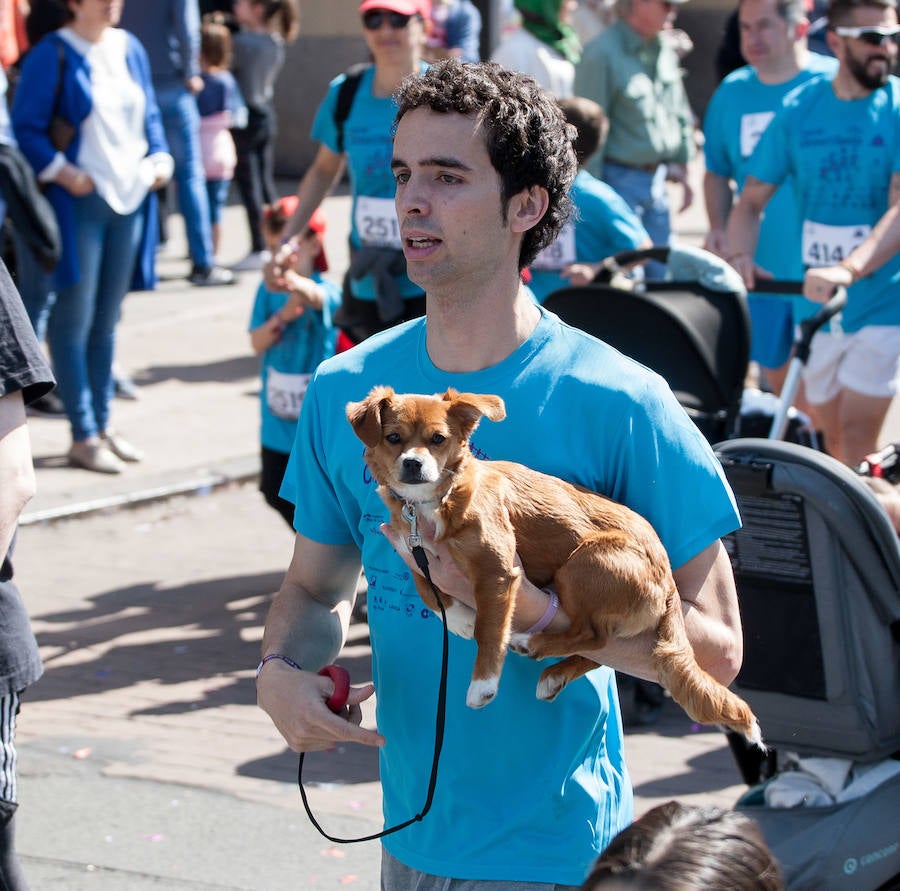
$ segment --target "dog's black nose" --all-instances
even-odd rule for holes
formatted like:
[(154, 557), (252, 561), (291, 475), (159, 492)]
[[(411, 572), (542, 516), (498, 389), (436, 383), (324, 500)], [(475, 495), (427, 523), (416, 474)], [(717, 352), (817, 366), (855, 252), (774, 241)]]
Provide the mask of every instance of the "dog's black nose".
[(402, 474), (404, 482), (416, 482), (421, 480), (422, 472), (422, 463), (420, 459), (415, 457), (408, 457), (403, 459), (402, 466)]

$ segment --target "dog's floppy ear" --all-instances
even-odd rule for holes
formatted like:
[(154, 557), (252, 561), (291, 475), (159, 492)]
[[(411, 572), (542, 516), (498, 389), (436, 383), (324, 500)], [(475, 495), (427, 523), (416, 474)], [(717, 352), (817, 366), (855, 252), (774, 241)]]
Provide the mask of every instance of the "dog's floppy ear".
[(348, 403), (346, 410), (347, 417), (356, 434), (367, 447), (372, 447), (380, 441), (382, 428), (381, 416), (383, 405), (393, 398), (395, 393), (392, 388), (385, 386), (375, 386), (364, 400), (354, 403)]
[(459, 423), (464, 436), (468, 437), (474, 430), (483, 415), (494, 422), (505, 419), (506, 415), (504, 402), (499, 396), (487, 394), (459, 393), (451, 388), (445, 392), (443, 399), (451, 403), (449, 412)]

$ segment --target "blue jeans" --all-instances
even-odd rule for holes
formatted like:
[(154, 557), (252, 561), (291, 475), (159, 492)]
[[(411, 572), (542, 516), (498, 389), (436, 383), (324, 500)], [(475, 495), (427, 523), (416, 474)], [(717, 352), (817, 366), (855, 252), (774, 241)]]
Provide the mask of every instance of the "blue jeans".
[[(659, 165), (655, 172), (644, 171), (605, 160), (602, 179), (616, 191), (635, 212), (641, 220), (654, 246), (666, 246), (671, 242), (671, 222), (669, 200), (666, 188), (666, 165)], [(644, 265), (645, 279), (658, 280), (664, 278), (665, 266), (655, 262), (649, 262)]]
[(107, 430), (110, 402), (113, 390), (112, 367), (115, 348), (115, 329), (119, 318), (121, 304), (130, 286), (141, 239), (143, 224), (143, 205), (130, 215), (118, 215), (95, 193), (74, 200), (75, 245), (81, 277), (73, 285), (60, 289), (47, 325), (47, 338), (60, 396), (71, 424), (73, 440), (80, 441)]
[(174, 178), (176, 183), (179, 207), (183, 216), (190, 255), (194, 266), (203, 269), (209, 269), (214, 262), (208, 197), (199, 140), (200, 119), (195, 97), (183, 86), (163, 88), (157, 92), (157, 99), (170, 152), (175, 162)]
[(43, 342), (46, 338), (47, 322), (55, 297), (53, 289), (52, 273), (46, 272), (35, 259), (25, 240), (13, 226), (12, 232), (15, 255), (15, 283), (32, 326), (39, 341)]

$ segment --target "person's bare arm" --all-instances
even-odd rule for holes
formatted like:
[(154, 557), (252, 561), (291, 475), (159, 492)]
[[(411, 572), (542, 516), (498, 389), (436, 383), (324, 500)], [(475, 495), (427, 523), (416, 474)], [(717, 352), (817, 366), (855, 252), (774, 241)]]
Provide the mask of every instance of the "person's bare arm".
[(303, 668), (300, 672), (277, 658), (263, 665), (257, 680), (257, 703), (269, 716), (290, 747), (297, 752), (332, 748), (339, 741), (351, 741), (376, 746), (384, 744), (384, 739), (377, 731), (360, 728), (360, 704), (375, 692), (371, 683), (351, 688), (346, 713), (336, 716), (324, 704), (333, 692), (333, 681), (316, 673), (336, 659), (346, 638), (360, 570), (358, 549), (352, 545), (333, 546), (320, 544), (298, 534), (291, 563), (268, 614), (262, 644), (262, 656), (277, 653), (287, 656)]
[(320, 205), (344, 170), (344, 156), (335, 153), (326, 146), (321, 145), (311, 165), (302, 178), (297, 191), (298, 203), (294, 213), (286, 223), (282, 235), (285, 243), (264, 266), (263, 275), (266, 286), (270, 291), (282, 291), (287, 289), (284, 278), (285, 270), (290, 267), (295, 246), (289, 241), (304, 229), (313, 213)]
[(36, 483), (24, 404), (21, 391), (15, 391), (0, 397), (0, 563), (5, 558), (11, 542), (22, 510), (35, 493)]
[(729, 217), (726, 229), (726, 259), (741, 276), (748, 289), (754, 288), (756, 271), (753, 258), (758, 244), (759, 230), (763, 210), (776, 190), (776, 186), (748, 176), (740, 196)]
[[(740, 668), (742, 657), (742, 634), (736, 589), (729, 559), (721, 542), (717, 541), (673, 572), (682, 603), (685, 628), (698, 662), (709, 674), (724, 684), (730, 684)], [(604, 649), (581, 653), (587, 658), (634, 676), (654, 681), (658, 680), (651, 656), (655, 636), (649, 632), (632, 638), (611, 640)], [(430, 529), (420, 523), (420, 530), (429, 540), (429, 567), (434, 584), (441, 590), (474, 608), (475, 604), (471, 586), (454, 561), (447, 545), (430, 540)], [(515, 631), (526, 631), (544, 615), (549, 599), (549, 594), (524, 578), (517, 599), (513, 626)], [(419, 572), (401, 538), (387, 525), (381, 529), (413, 571)], [(559, 609), (548, 627), (552, 630), (562, 630), (569, 625), (569, 618)]]
[(710, 171), (706, 171), (704, 178), (704, 197), (709, 226), (709, 230), (704, 242), (704, 248), (722, 257), (726, 256), (726, 226), (732, 208), (733, 194), (730, 179)]
[(297, 189), (298, 204), (294, 213), (287, 222), (283, 235), (284, 239), (292, 237), (301, 231), (307, 224), (311, 215), (322, 202), (345, 167), (343, 156), (332, 151), (326, 145), (320, 145), (313, 162), (304, 175)]

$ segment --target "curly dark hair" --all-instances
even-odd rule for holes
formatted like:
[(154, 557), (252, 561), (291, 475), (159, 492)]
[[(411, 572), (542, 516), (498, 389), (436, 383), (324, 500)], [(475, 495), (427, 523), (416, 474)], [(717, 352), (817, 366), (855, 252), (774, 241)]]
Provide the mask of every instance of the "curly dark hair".
[(685, 891), (702, 888), (706, 891), (784, 891), (785, 886), (777, 863), (766, 843), (757, 823), (745, 814), (713, 808), (692, 807), (671, 801), (655, 807), (616, 836), (596, 861), (590, 874), (582, 886), (582, 891), (600, 891), (605, 888), (631, 887), (638, 891)]
[(546, 188), (549, 198), (548, 210), (537, 225), (525, 233), (520, 250), (519, 269), (529, 266), (542, 248), (553, 242), (570, 214), (572, 206), (568, 194), (577, 170), (573, 146), (575, 129), (567, 124), (554, 97), (541, 89), (533, 79), (494, 63), (466, 63), (450, 59), (431, 66), (426, 73), (405, 79), (395, 96), (398, 106), (394, 129), (406, 113), (420, 107), (426, 107), (437, 113), (454, 113), (477, 116), (482, 124), (489, 157), (501, 180), (501, 205), (505, 216), (511, 198), (523, 190), (536, 186)]

